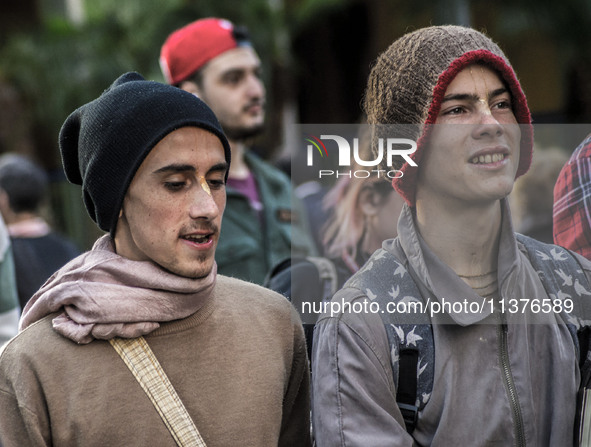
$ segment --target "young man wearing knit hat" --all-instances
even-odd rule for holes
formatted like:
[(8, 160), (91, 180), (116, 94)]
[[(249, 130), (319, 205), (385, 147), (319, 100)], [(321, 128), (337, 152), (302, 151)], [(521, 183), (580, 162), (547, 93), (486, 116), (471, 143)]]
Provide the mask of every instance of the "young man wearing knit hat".
[[(566, 252), (514, 235), (506, 198), (516, 178), (527, 171), (531, 161), (533, 132), (526, 99), (511, 66), (499, 47), (482, 33), (464, 27), (440, 26), (420, 29), (397, 39), (378, 59), (370, 75), (364, 104), (369, 123), (375, 126), (374, 139), (387, 136), (387, 124), (406, 124), (418, 146), (411, 157), (416, 167), (404, 161), (394, 168), (404, 173), (392, 185), (407, 200), (398, 223), (398, 239), (389, 240), (333, 298), (344, 310), (324, 315), (316, 325), (313, 356), (313, 425), (317, 446), (372, 445), (572, 445), (577, 391), (579, 386), (578, 343), (570, 330), (577, 325), (559, 309), (550, 312), (534, 307), (516, 307), (515, 303), (531, 302), (565, 304), (549, 293), (553, 284), (542, 283), (530, 256), (547, 256), (550, 263), (565, 258)], [(589, 282), (591, 263), (579, 257), (584, 282)], [(530, 242), (555, 255), (556, 259), (526, 247)], [(381, 311), (350, 311), (379, 303)], [(561, 272), (573, 282), (574, 269)], [(425, 307), (404, 307), (411, 302)]]
[[(297, 313), (283, 297), (257, 285), (218, 275), (214, 258), (225, 204), (225, 184), (230, 163), (230, 147), (214, 114), (200, 99), (179, 89), (143, 79), (138, 73), (129, 73), (120, 77), (97, 99), (77, 109), (66, 120), (60, 132), (60, 151), (68, 180), (82, 186), (83, 199), (90, 216), (106, 234), (92, 248), (63, 267), (31, 298), (23, 313), (19, 335), (9, 342), (0, 356), (0, 442), (5, 446), (141, 445), (172, 446), (185, 435), (208, 446), (248, 445), (252, 446), (309, 445), (308, 370), (304, 336)], [(159, 363), (164, 372), (148, 368)]]
[(306, 255), (314, 251), (300, 204), (293, 199), (290, 181), (281, 171), (262, 160), (248, 149), (246, 141), (262, 131), (264, 123), (265, 89), (261, 79), (261, 63), (249, 40), (247, 30), (220, 18), (206, 18), (191, 23), (171, 34), (161, 48), (160, 63), (167, 82), (195, 94), (210, 106), (219, 119), (231, 146), (233, 162), (229, 173), (225, 222), (216, 258), (220, 272), (261, 284), (272, 267), (292, 255)]

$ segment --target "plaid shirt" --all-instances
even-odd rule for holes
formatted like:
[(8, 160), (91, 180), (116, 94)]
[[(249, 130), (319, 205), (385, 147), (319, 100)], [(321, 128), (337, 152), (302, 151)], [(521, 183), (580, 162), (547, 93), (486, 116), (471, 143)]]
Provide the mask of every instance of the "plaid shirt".
[(553, 227), (554, 243), (574, 251), (591, 260), (591, 133), (577, 148), (562, 169), (560, 173), (554, 188)]

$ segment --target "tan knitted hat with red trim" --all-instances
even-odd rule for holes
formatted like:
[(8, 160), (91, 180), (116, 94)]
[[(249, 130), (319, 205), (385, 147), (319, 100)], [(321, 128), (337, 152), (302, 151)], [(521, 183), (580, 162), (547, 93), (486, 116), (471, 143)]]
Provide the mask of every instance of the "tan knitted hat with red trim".
[[(365, 95), (364, 106), (369, 124), (413, 124), (417, 126), (405, 126), (405, 130), (415, 135), (403, 135), (418, 142), (418, 149), (410, 156), (419, 167), (412, 167), (400, 157), (400, 164), (392, 168), (402, 170), (403, 176), (392, 181), (393, 186), (405, 199), (410, 206), (414, 206), (417, 175), (424, 148), (420, 138), (423, 134), (424, 124), (434, 124), (441, 108), (441, 102), (449, 84), (462, 69), (471, 64), (481, 63), (497, 71), (512, 93), (514, 113), (518, 123), (527, 125), (522, 127), (520, 159), (516, 178), (527, 172), (531, 163), (533, 144), (533, 129), (526, 99), (513, 69), (501, 49), (488, 37), (474, 29), (457, 26), (435, 26), (417, 30), (401, 37), (379, 56), (370, 74)], [(377, 126), (372, 138), (377, 143), (381, 126)]]

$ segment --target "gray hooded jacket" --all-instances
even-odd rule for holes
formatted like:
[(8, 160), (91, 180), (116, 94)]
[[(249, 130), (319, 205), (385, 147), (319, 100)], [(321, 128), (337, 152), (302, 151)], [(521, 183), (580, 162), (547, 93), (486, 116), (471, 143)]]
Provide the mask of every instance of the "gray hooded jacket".
[[(506, 321), (488, 305), (479, 312), (448, 313), (452, 324), (433, 324), (435, 363), (433, 391), (412, 435), (407, 434), (396, 398), (388, 340), (380, 315), (369, 312), (343, 312), (336, 315), (323, 315), (316, 324), (313, 354), (313, 427), (318, 447), (333, 446), (364, 446), (461, 445), (482, 446), (499, 445), (572, 446), (576, 397), (580, 377), (573, 339), (559, 317), (553, 313), (533, 312), (531, 307), (505, 312)], [(431, 251), (419, 235), (410, 208), (405, 206), (398, 224), (398, 238), (384, 242), (383, 248), (396, 256), (419, 280), (418, 286), (423, 297), (452, 304), (483, 300)], [(499, 249), (498, 280), (500, 297), (507, 303), (512, 299), (549, 299), (522, 246), (515, 240), (507, 204), (503, 201), (503, 218)], [(364, 300), (358, 290), (343, 288), (332, 300)], [(591, 262), (578, 256), (587, 278), (591, 276)]]

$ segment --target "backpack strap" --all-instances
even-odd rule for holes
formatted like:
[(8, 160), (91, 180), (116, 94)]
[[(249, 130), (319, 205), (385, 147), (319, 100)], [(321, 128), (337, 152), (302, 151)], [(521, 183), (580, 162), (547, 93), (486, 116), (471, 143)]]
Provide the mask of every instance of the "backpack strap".
[(578, 354), (581, 367), (587, 362), (586, 368), (591, 368), (591, 363), (587, 359), (588, 343), (579, 336), (585, 333), (584, 329), (590, 326), (591, 306), (591, 286), (576, 257), (568, 250), (559, 246), (544, 243), (520, 234), (516, 234), (516, 239), (526, 248), (528, 256), (532, 265), (536, 271), (549, 297), (553, 300), (571, 300), (573, 304), (573, 312), (566, 312), (563, 306), (561, 315), (570, 332)]
[(207, 447), (193, 421), (154, 354), (144, 338), (140, 337), (132, 339), (114, 338), (109, 341), (141, 386), (150, 399), (178, 446), (183, 447)]
[(573, 311), (568, 313), (563, 309), (561, 316), (566, 325), (573, 340), (578, 358), (581, 375), (581, 385), (578, 391), (575, 419), (575, 445), (579, 445), (579, 433), (581, 429), (582, 412), (585, 390), (589, 388), (591, 380), (591, 322), (589, 318), (591, 314), (591, 288), (588, 280), (576, 256), (568, 250), (562, 247), (544, 243), (520, 234), (516, 234), (516, 239), (524, 245), (531, 263), (537, 272), (548, 295), (552, 300), (573, 300)]
[(417, 311), (423, 309), (423, 299), (412, 276), (393, 254), (383, 249), (378, 249), (359, 271), (348, 280), (345, 286), (358, 289), (371, 300), (379, 303), (381, 317), (385, 327), (390, 348), (393, 378), (396, 389), (396, 400), (404, 419), (407, 431), (411, 434), (416, 426), (419, 412), (424, 408), (430, 398), (433, 387), (435, 358), (433, 332), (430, 319), (427, 313)]

